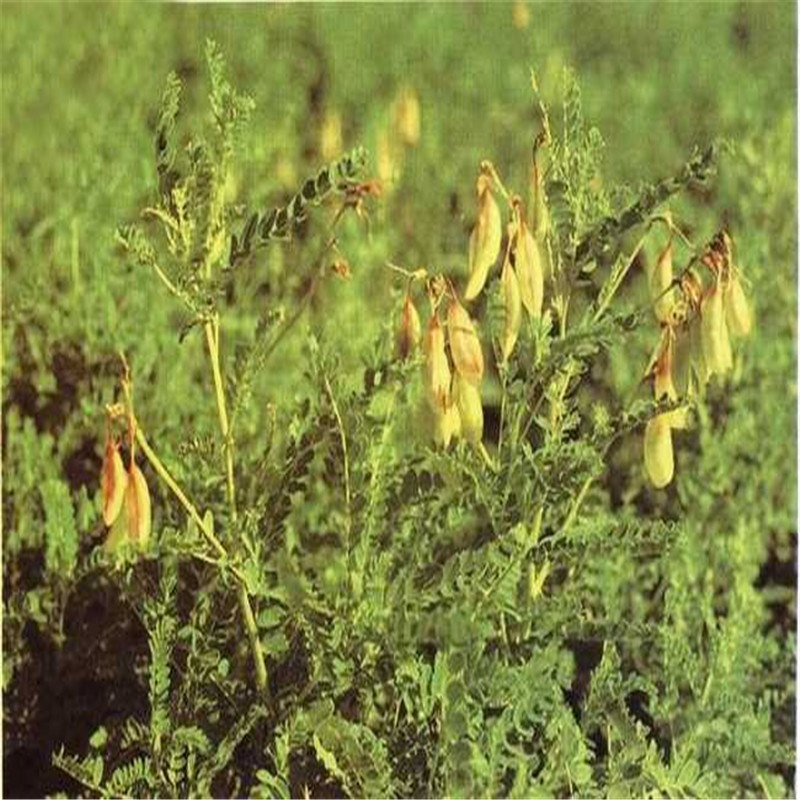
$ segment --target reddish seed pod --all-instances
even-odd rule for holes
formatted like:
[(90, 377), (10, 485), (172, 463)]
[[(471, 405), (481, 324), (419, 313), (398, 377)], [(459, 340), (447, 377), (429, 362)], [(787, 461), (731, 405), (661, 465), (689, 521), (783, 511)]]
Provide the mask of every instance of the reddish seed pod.
[(476, 385), (481, 382), (484, 370), (484, 362), (481, 344), (474, 325), (467, 311), (455, 297), (449, 304), (447, 324), (450, 348), (456, 370), (461, 375), (467, 380)]
[(144, 477), (137, 465), (133, 463), (130, 468), (124, 506), (126, 515), (128, 540), (143, 549), (147, 543), (151, 529), (151, 501), (148, 487)]
[(404, 302), (399, 329), (397, 335), (397, 354), (400, 359), (406, 359), (411, 355), (418, 345), (421, 337), (421, 323), (419, 315), (410, 295), (411, 294), (407, 294)]

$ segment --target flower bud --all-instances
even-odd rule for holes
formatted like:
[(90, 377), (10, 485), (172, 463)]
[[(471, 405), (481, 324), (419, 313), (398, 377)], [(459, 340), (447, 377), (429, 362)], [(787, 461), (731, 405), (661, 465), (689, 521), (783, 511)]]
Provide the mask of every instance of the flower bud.
[(550, 221), (549, 213), (545, 198), (543, 182), (538, 168), (534, 160), (531, 171), (531, 206), (532, 210), (531, 227), (534, 236), (537, 242), (542, 242), (545, 238), (549, 229)]
[(476, 224), (470, 236), (469, 247), (469, 268), (470, 276), (464, 296), (466, 300), (471, 300), (479, 295), (485, 283), (490, 269), (494, 264), (499, 253), (502, 236), (502, 227), (500, 211), (491, 192), (491, 180), (486, 174), (480, 174), (477, 181), (477, 189), (479, 209)]
[(715, 373), (723, 375), (732, 367), (732, 356), (728, 331), (724, 312), (722, 292), (718, 283), (707, 292), (701, 307), (701, 342), (707, 370), (709, 376)]
[(407, 87), (402, 89), (395, 103), (394, 118), (394, 125), (396, 134), (401, 142), (408, 147), (413, 147), (418, 144), (420, 136), (420, 106), (418, 96), (412, 88)]
[(459, 411), (455, 403), (451, 403), (446, 409), (440, 409), (435, 411), (434, 425), (433, 431), (434, 441), (437, 445), (445, 448), (449, 447), (450, 441), (461, 436), (462, 425)]
[(478, 385), (482, 379), (484, 370), (484, 362), (481, 344), (473, 323), (468, 313), (456, 297), (452, 299), (448, 311), (448, 333), (451, 352), (456, 371), (473, 384)]
[(445, 339), (443, 330), (435, 313), (429, 321), (427, 331), (423, 343), (425, 358), (423, 373), (425, 393), (429, 404), (435, 412), (443, 412), (450, 404), (450, 393), (451, 373), (445, 349)]
[(127, 476), (117, 444), (109, 438), (106, 447), (102, 469), (101, 480), (103, 511), (103, 518), (106, 526), (111, 527), (119, 515), (122, 508), (127, 481)]
[(654, 304), (654, 310), (657, 320), (662, 323), (666, 323), (670, 321), (675, 300), (673, 291), (668, 291), (672, 283), (673, 276), (672, 243), (669, 242), (658, 258), (650, 274), (649, 286), (651, 298)]
[(657, 488), (663, 488), (671, 482), (674, 472), (674, 462), (670, 422), (666, 414), (660, 414), (646, 423), (644, 438), (644, 457), (646, 470), (651, 483)]
[(731, 333), (737, 336), (748, 336), (752, 327), (752, 318), (749, 303), (742, 287), (741, 282), (736, 274), (733, 274), (724, 293), (724, 304), (727, 323)]
[(396, 346), (397, 354), (400, 359), (406, 359), (411, 355), (419, 343), (421, 335), (421, 323), (419, 315), (410, 295), (411, 294), (407, 294), (404, 302), (400, 324), (397, 334)]
[(475, 446), (481, 442), (483, 433), (483, 411), (479, 388), (459, 374), (455, 376), (453, 392), (456, 406), (460, 415), (461, 425), (461, 432), (465, 439)]
[(516, 344), (521, 324), (521, 301), (519, 283), (516, 273), (507, 259), (504, 264), (501, 276), (501, 298), (505, 316), (504, 330), (501, 342), (501, 351), (503, 363), (508, 360)]
[(541, 255), (538, 245), (524, 221), (520, 220), (517, 236), (515, 255), (515, 263), (519, 284), (521, 301), (531, 318), (537, 319), (541, 318), (543, 299), (543, 276)]

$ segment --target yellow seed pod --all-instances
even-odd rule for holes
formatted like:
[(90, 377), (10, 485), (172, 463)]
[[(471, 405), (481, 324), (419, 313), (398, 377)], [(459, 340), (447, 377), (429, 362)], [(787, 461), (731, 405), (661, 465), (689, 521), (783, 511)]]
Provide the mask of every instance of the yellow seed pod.
[(453, 390), (455, 403), (459, 413), (461, 422), (461, 432), (465, 439), (474, 445), (478, 445), (482, 440), (483, 430), (483, 411), (479, 388), (461, 375), (457, 374), (455, 378)]
[(420, 105), (417, 93), (411, 87), (405, 87), (400, 92), (395, 102), (394, 115), (394, 126), (395, 132), (400, 142), (409, 147), (413, 147), (418, 144), (420, 136)]
[(672, 358), (674, 335), (670, 329), (665, 327), (660, 348), (654, 369), (654, 391), (655, 399), (659, 400), (665, 397), (671, 400), (677, 399), (677, 393), (673, 381), (672, 372), (673, 356)]
[(541, 318), (543, 299), (543, 276), (542, 261), (539, 246), (524, 221), (520, 220), (516, 240), (515, 263), (519, 284), (521, 301), (531, 318), (537, 319)]
[(699, 386), (702, 388), (708, 382), (710, 375), (703, 350), (702, 343), (702, 318), (698, 313), (690, 321), (688, 325), (689, 346), (691, 361), (694, 371), (698, 377)]
[(434, 441), (437, 445), (445, 448), (449, 447), (451, 441), (458, 438), (461, 434), (462, 430), (462, 423), (459, 411), (455, 403), (451, 403), (447, 408), (434, 411), (434, 420), (433, 433)]
[(343, 147), (342, 124), (341, 116), (334, 110), (330, 110), (324, 115), (319, 134), (319, 144), (320, 154), (323, 160), (327, 162), (331, 161), (338, 157), (342, 152)]
[(470, 236), (468, 257), (470, 277), (464, 294), (465, 300), (472, 300), (480, 294), (486, 281), (489, 271), (497, 259), (500, 249), (502, 234), (502, 225), (500, 211), (491, 191), (491, 179), (486, 174), (480, 174), (477, 181), (477, 189), (479, 210), (476, 224)]
[(455, 297), (449, 304), (447, 324), (450, 348), (456, 371), (469, 381), (478, 385), (482, 379), (484, 370), (484, 362), (481, 344), (473, 323), (467, 311)]
[(450, 394), (451, 372), (445, 349), (445, 335), (438, 318), (434, 313), (429, 322), (423, 344), (425, 359), (423, 367), (423, 379), (426, 397), (430, 406), (435, 412), (444, 411), (450, 404)]
[(406, 294), (401, 317), (400, 325), (398, 329), (396, 344), (397, 354), (400, 359), (406, 359), (411, 355), (418, 345), (421, 335), (421, 323), (419, 315), (410, 295)]
[(725, 317), (721, 287), (717, 283), (707, 293), (702, 303), (701, 310), (701, 342), (708, 375), (716, 374), (723, 375), (732, 367), (732, 356), (728, 331)]
[(657, 488), (663, 488), (671, 482), (674, 472), (674, 462), (670, 422), (666, 414), (661, 414), (648, 421), (645, 429), (644, 440), (644, 458), (646, 470), (651, 483)]
[(741, 282), (737, 275), (733, 274), (726, 288), (724, 295), (724, 300), (726, 319), (730, 332), (736, 336), (747, 336), (752, 330), (752, 318), (749, 303), (742, 287)]
[(543, 242), (548, 232), (550, 223), (550, 217), (546, 202), (543, 183), (539, 169), (534, 160), (531, 170), (531, 229), (537, 242)]
[(667, 291), (672, 284), (673, 278), (672, 244), (670, 241), (659, 256), (650, 274), (649, 286), (651, 298), (654, 304), (655, 316), (660, 323), (665, 323), (670, 321), (675, 300), (674, 291)]
[(502, 304), (505, 316), (504, 330), (501, 342), (501, 353), (503, 362), (507, 361), (512, 353), (518, 338), (521, 323), (522, 309), (519, 283), (516, 273), (508, 260), (506, 260), (502, 269), (500, 288)]
[(512, 20), (514, 27), (520, 30), (524, 30), (529, 26), (531, 17), (530, 11), (527, 3), (522, 0), (515, 0), (512, 6)]
[(149, 490), (143, 474), (134, 462), (130, 468), (124, 503), (128, 539), (139, 547), (144, 548), (149, 538), (151, 527), (151, 504)]
[(127, 476), (117, 444), (110, 439), (106, 446), (101, 477), (102, 500), (103, 506), (102, 510), (104, 523), (108, 527), (112, 526), (119, 515), (122, 508), (127, 481)]

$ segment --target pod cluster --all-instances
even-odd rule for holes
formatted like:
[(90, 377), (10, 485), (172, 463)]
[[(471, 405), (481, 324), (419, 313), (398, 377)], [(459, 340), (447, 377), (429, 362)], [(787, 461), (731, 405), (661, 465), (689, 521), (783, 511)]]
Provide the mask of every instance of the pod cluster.
[(101, 473), (102, 510), (104, 525), (109, 529), (105, 544), (106, 550), (113, 552), (125, 543), (130, 543), (141, 549), (145, 548), (149, 538), (151, 529), (151, 503), (149, 490), (143, 474), (136, 464), (132, 448), (128, 469), (124, 466), (118, 441), (108, 433)]
[[(655, 315), (661, 327), (660, 337), (647, 374), (652, 378), (655, 400), (690, 401), (715, 375), (723, 378), (733, 367), (731, 336), (748, 336), (752, 327), (752, 313), (745, 293), (739, 268), (734, 263), (731, 238), (726, 232), (721, 232), (710, 242), (699, 262), (706, 270), (706, 283), (696, 269), (688, 269), (676, 280), (673, 276), (673, 248), (671, 240), (661, 253), (650, 275), (650, 291)], [(644, 456), (646, 471), (651, 482), (657, 489), (669, 485), (674, 475), (672, 430), (686, 428), (688, 408), (684, 406), (657, 415), (647, 423), (644, 436)]]

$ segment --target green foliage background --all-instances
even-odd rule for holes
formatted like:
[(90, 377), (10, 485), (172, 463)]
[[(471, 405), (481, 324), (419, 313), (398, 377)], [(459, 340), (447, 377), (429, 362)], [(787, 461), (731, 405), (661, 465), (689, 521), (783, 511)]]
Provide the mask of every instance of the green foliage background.
[[(5, 3), (2, 10), (3, 543), (4, 783), (20, 792), (111, 792), (282, 795), (310, 789), (313, 795), (786, 796), (793, 792), (796, 535), (796, 301), (795, 6), (791, 3), (531, 5), (528, 28), (514, 27), (509, 4), (157, 6)], [(360, 394), (389, 347), (401, 296), (385, 260), (464, 276), (478, 163), (489, 157), (516, 190), (524, 192), (536, 117), (531, 101), (530, 68), (553, 111), (560, 107), (566, 66), (578, 76), (585, 116), (603, 135), (601, 188), (625, 185), (622, 197), (679, 169), (694, 149), (722, 136), (732, 145), (711, 188), (689, 192), (671, 206), (699, 242), (727, 224), (752, 293), (757, 329), (740, 347), (732, 381), (709, 391), (694, 429), (676, 437), (677, 479), (666, 492), (649, 489), (642, 473), (640, 433), (624, 437), (613, 449), (566, 543), (545, 550), (553, 569), (539, 600), (529, 600), (519, 564), (490, 604), (480, 594), (507, 556), (502, 539), (482, 539), (482, 529), (503, 530), (502, 486), (471, 461), (428, 454), (410, 426), (378, 426), (387, 396)], [(159, 97), (171, 69), (184, 80), (183, 123), (191, 130), (207, 116), (206, 37), (220, 44), (231, 83), (256, 101), (232, 179), (237, 198), (259, 210), (284, 202), (321, 164), (319, 129), (328, 110), (341, 114), (344, 148), (364, 145), (371, 154), (399, 88), (412, 85), (421, 98), (422, 134), (392, 192), (372, 207), (369, 237), (357, 219), (346, 218), (339, 236), (353, 273), (350, 281), (326, 281), (309, 312), (258, 379), (239, 434), (242, 459), (265, 460), (264, 483), (243, 480), (268, 560), (259, 621), (281, 711), (276, 723), (252, 699), (236, 613), (215, 573), (178, 569), (169, 553), (117, 574), (99, 566), (93, 552), (103, 536), (97, 501), (104, 404), (114, 399), (120, 349), (134, 365), (138, 415), (179, 480), (196, 493), (223, 494), (219, 476), (202, 453), (213, 444), (216, 421), (200, 337), (178, 335), (184, 320), (161, 285), (123, 255), (113, 235), (118, 224), (135, 221), (157, 193), (152, 148)], [(223, 331), (231, 357), (249, 342), (266, 310), (298, 302), (323, 231), (312, 222), (294, 245), (264, 250), (235, 285)], [(587, 419), (593, 404), (634, 397), (655, 336), (652, 328), (600, 353), (591, 366), (592, 387), (577, 405)], [(353, 562), (343, 558), (340, 456), (325, 382), (340, 399), (354, 457), (354, 502), (363, 525)], [(157, 531), (178, 539), (186, 521), (149, 471)], [(505, 652), (499, 621), (528, 630), (527, 648)], [(351, 569), (371, 576), (358, 603), (341, 596)], [(637, 270), (621, 300), (630, 309), (642, 300), (644, 280)], [(84, 788), (48, 765), (63, 744), (67, 766)], [(50, 711), (66, 706), (69, 725)]]

